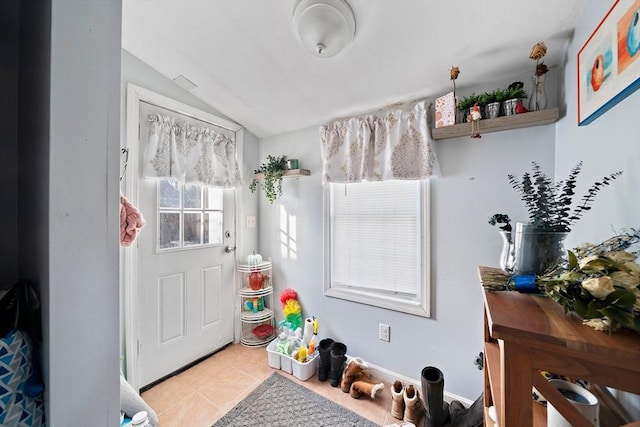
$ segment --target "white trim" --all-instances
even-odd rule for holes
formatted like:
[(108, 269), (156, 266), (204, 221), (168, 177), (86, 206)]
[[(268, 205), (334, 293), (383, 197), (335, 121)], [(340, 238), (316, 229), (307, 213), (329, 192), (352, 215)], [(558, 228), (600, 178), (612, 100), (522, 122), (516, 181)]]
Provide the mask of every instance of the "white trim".
[(323, 191), (323, 211), (324, 233), (323, 241), (324, 249), (324, 277), (323, 281), (324, 293), (327, 296), (365, 304), (428, 318), (431, 317), (431, 286), (430, 281), (431, 277), (430, 226), (430, 180), (425, 180), (420, 186), (423, 205), (421, 210), (422, 214), (421, 223), (422, 241), (422, 282), (423, 286), (421, 290), (419, 300), (397, 296), (387, 296), (371, 291), (347, 288), (337, 288), (331, 286), (331, 232), (329, 224), (330, 206), (329, 200), (330, 192), (329, 186), (325, 185)]
[[(384, 383), (386, 389), (390, 389), (394, 381), (398, 380), (405, 384), (412, 384), (422, 395), (421, 380), (417, 380), (397, 373), (365, 361), (367, 365), (367, 371), (369, 372), (376, 382), (380, 382)], [(449, 403), (455, 400), (459, 401), (465, 405), (465, 407), (469, 407), (473, 402), (473, 401), (455, 394), (448, 392), (445, 389), (443, 392), (444, 400)], [(390, 393), (390, 391), (385, 391), (385, 393)]]
[[(138, 203), (139, 151), (139, 112), (140, 102), (145, 102), (221, 127), (236, 133), (236, 145), (237, 155), (241, 156), (243, 143), (243, 128), (238, 124), (216, 116), (152, 91), (131, 83), (127, 83), (126, 116), (126, 140), (123, 148), (127, 148), (129, 152), (128, 164), (126, 172), (126, 196), (134, 205)], [(138, 360), (137, 349), (137, 336), (138, 326), (136, 314), (137, 295), (137, 289), (134, 284), (138, 283), (137, 278), (138, 273), (137, 258), (137, 243), (127, 248), (124, 257), (124, 304), (125, 362), (128, 382), (137, 390), (139, 383), (137, 364)], [(236, 204), (235, 211), (234, 229), (236, 234), (238, 229), (238, 208)], [(240, 241), (236, 236), (236, 245)], [(234, 283), (236, 280), (236, 275), (234, 270)], [(238, 164), (242, 164), (240, 156)]]

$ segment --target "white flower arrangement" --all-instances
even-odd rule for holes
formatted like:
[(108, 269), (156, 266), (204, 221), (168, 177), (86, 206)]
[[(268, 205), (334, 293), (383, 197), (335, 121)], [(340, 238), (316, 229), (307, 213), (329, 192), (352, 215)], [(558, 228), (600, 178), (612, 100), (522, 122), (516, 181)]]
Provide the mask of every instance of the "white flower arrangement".
[(640, 266), (637, 261), (640, 243), (640, 230), (633, 229), (629, 232), (617, 235), (598, 245), (587, 244), (568, 252), (568, 267), (561, 265), (536, 278), (536, 283), (540, 290), (563, 306), (566, 312), (574, 312), (583, 319), (585, 324), (596, 329), (611, 332), (623, 326), (640, 332)]

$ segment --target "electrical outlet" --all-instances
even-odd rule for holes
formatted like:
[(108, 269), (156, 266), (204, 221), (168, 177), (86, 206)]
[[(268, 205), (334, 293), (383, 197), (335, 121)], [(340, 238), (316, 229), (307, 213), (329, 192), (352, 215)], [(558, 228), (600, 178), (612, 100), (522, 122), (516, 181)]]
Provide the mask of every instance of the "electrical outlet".
[(379, 339), (383, 341), (390, 342), (390, 326), (385, 324), (380, 323), (379, 326)]
[(255, 228), (256, 226), (256, 216), (247, 216), (246, 219), (246, 227), (249, 228)]

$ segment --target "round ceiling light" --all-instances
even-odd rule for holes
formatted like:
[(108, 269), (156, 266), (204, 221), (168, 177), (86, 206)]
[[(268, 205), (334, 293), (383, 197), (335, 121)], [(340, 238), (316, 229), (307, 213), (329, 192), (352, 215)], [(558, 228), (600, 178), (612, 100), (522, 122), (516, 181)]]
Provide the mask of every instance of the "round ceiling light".
[(314, 55), (320, 57), (332, 57), (341, 51), (355, 37), (355, 17), (349, 5), (343, 0), (301, 0), (294, 9), (293, 20), (294, 28), (303, 46)]

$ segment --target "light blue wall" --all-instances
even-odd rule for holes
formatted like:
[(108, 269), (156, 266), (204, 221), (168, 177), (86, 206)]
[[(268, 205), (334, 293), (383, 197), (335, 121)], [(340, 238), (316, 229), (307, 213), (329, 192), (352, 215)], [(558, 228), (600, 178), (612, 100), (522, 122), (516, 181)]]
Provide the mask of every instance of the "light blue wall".
[[(624, 171), (623, 175), (608, 188), (603, 189), (595, 201), (592, 211), (588, 212), (576, 225), (567, 240), (567, 244), (571, 247), (584, 242), (599, 242), (626, 228), (640, 226), (640, 90), (634, 93), (590, 124), (583, 127), (577, 127), (577, 86), (576, 75), (577, 53), (609, 9), (612, 2), (587, 1), (582, 15), (575, 29), (574, 38), (570, 46), (565, 80), (567, 107), (567, 116), (556, 125), (556, 176), (565, 177), (570, 169), (580, 160), (584, 161), (584, 168), (578, 182), (580, 195), (594, 182), (603, 176), (618, 170)], [(640, 416), (640, 397), (620, 392), (619, 398), (636, 419)]]
[[(312, 170), (311, 177), (284, 180), (284, 196), (271, 205), (264, 197), (260, 197), (260, 247), (262, 255), (273, 258), (277, 294), (285, 287), (292, 287), (298, 291), (305, 315), (316, 315), (320, 321), (322, 337), (331, 337), (347, 344), (349, 354), (362, 357), (369, 362), (417, 380), (424, 366), (437, 366), (444, 372), (447, 391), (474, 400), (482, 390), (482, 374), (473, 364), (474, 357), (482, 350), (483, 332), (483, 302), (476, 270), (478, 265), (497, 265), (502, 242), (496, 230), (487, 223), (488, 218), (495, 212), (511, 212), (515, 218), (525, 215), (524, 208), (507, 182), (506, 175), (527, 169), (531, 160), (537, 160), (551, 174), (553, 170), (554, 129), (552, 125), (484, 135), (480, 141), (467, 137), (437, 142), (436, 147), (443, 176), (432, 181), (432, 308), (433, 318), (427, 319), (323, 296), (323, 246), (322, 189), (320, 173), (320, 151), (317, 127), (259, 140), (262, 160), (269, 154), (299, 158), (301, 167)], [(282, 239), (292, 232), (282, 225), (295, 223), (295, 259), (283, 253)], [(379, 321), (391, 325), (391, 343), (378, 340), (377, 333)]]

